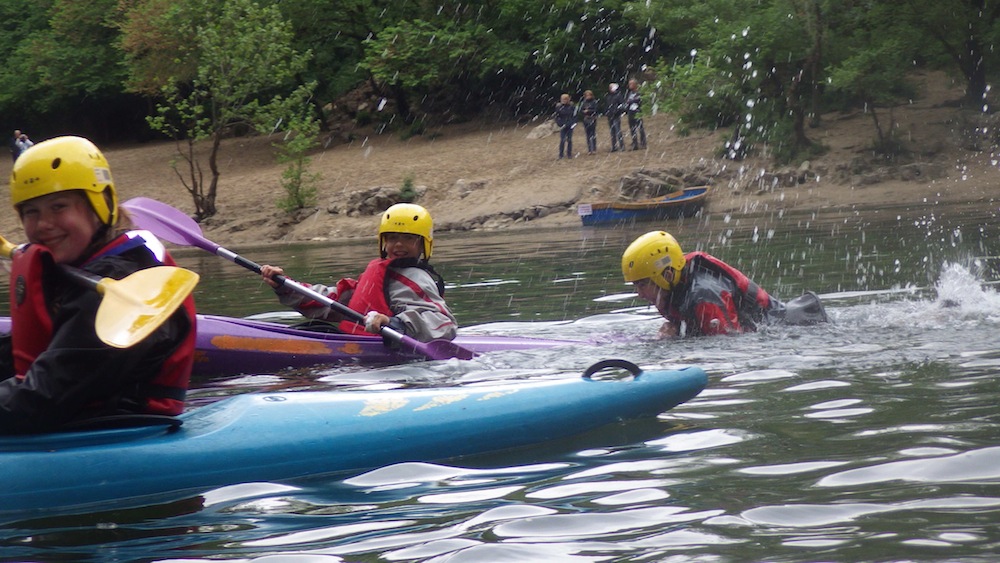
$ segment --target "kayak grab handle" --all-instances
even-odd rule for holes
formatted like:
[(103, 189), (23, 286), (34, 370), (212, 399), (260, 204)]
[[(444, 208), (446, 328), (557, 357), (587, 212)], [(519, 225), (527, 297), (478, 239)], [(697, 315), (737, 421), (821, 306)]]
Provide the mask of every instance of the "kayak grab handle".
[(605, 370), (615, 368), (627, 370), (634, 377), (638, 376), (642, 371), (636, 364), (622, 359), (605, 359), (597, 362), (588, 367), (583, 374), (583, 378), (591, 380), (593, 375)]

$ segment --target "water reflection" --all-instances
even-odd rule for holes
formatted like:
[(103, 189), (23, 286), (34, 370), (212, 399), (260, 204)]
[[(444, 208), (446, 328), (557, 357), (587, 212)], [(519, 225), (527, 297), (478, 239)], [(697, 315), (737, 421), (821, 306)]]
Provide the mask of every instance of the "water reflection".
[[(1000, 305), (1000, 226), (988, 216), (907, 215), (903, 209), (835, 218), (772, 216), (749, 218), (707, 216), (677, 227), (687, 250), (707, 250), (742, 269), (775, 295), (786, 299), (810, 288), (822, 294), (833, 324), (813, 327), (777, 327), (744, 336), (661, 342), (653, 340), (660, 322), (657, 314), (633, 299), (618, 270), (621, 250), (647, 227), (439, 236), (435, 258), (449, 282), (448, 297), (468, 331), (583, 340), (565, 349), (499, 352), (469, 361), (424, 362), (373, 370), (342, 366), (292, 374), (266, 374), (213, 383), (227, 392), (255, 390), (297, 379), (306, 385), (388, 387), (444, 382), (470, 385), (485, 380), (580, 371), (595, 360), (621, 356), (648, 368), (702, 364), (710, 373), (710, 387), (699, 397), (652, 420), (617, 426), (545, 446), (441, 463), (403, 463), (355, 475), (330, 476), (293, 484), (251, 483), (211, 491), (184, 504), (5, 524), (0, 539), (4, 558), (97, 560), (110, 553), (123, 560), (261, 560), (296, 557), (308, 561), (873, 561), (878, 560), (989, 561), (1000, 548), (1000, 452), (997, 447)], [(278, 309), (271, 292), (240, 268), (213, 257), (184, 252), (179, 260), (203, 275), (198, 302), (206, 312), (246, 316)], [(295, 278), (318, 281), (357, 271), (372, 253), (371, 240), (328, 247), (311, 245), (238, 250), (255, 261), (283, 264)]]

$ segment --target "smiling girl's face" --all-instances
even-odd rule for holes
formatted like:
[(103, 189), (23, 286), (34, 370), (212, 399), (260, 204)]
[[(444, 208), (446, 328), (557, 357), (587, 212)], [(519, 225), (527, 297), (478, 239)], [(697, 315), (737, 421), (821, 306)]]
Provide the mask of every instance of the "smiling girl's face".
[(73, 264), (82, 258), (84, 252), (90, 244), (101, 225), (88, 200), (80, 191), (68, 191), (50, 194), (27, 200), (19, 206), (20, 218), (29, 242), (46, 246), (51, 252), (56, 264)]

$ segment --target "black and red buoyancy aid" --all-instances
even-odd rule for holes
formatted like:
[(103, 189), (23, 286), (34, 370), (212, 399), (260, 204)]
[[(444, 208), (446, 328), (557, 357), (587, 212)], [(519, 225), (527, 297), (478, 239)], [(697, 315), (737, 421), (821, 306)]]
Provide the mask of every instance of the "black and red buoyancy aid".
[(40, 245), (31, 244), (19, 247), (12, 255), (9, 297), (12, 329), (11, 333), (14, 367), (17, 378), (22, 379), (35, 359), (46, 350), (53, 334), (53, 321), (46, 301), (42, 284), (45, 270), (55, 264), (48, 249)]
[[(46, 350), (53, 337), (54, 323), (43, 285), (44, 272), (55, 265), (49, 250), (42, 245), (30, 244), (17, 249), (12, 257), (10, 304), (12, 327), (11, 335), (16, 376), (22, 379), (37, 357)], [(195, 341), (195, 309), (193, 297), (189, 295), (182, 306), (192, 328), (183, 341), (167, 359), (155, 377), (142, 387), (146, 400), (145, 413), (174, 415), (182, 412), (194, 357)], [(131, 231), (116, 238), (89, 259), (88, 263), (101, 257), (119, 255), (142, 246), (147, 248), (159, 264), (171, 266), (177, 265), (154, 236), (143, 232)]]
[(766, 291), (737, 269), (704, 252), (687, 253), (683, 277), (683, 291), (675, 291), (676, 295), (671, 299), (672, 313), (681, 320), (689, 323), (688, 330), (694, 334), (713, 334), (736, 333), (756, 330), (758, 324), (765, 320), (772, 309), (782, 307), (781, 303), (772, 299)]

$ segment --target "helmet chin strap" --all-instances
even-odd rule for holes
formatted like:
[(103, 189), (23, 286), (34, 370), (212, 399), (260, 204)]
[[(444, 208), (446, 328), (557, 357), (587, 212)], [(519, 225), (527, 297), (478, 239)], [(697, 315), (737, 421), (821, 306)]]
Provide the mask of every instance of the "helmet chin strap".
[(671, 288), (680, 280), (675, 279), (676, 275), (676, 271), (671, 267), (667, 267), (662, 271), (660, 275), (670, 284)]
[(669, 310), (671, 292), (660, 287), (656, 286), (657, 291), (653, 305), (661, 315), (666, 316)]

